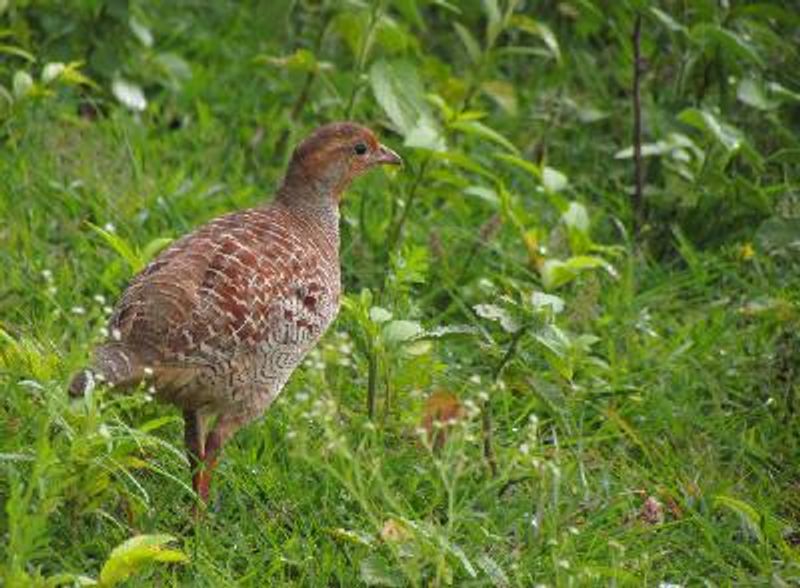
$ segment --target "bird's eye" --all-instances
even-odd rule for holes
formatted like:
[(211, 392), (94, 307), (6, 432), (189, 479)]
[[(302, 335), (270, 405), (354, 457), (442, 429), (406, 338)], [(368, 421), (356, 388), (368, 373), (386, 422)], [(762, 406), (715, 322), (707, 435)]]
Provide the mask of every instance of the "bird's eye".
[(364, 155), (367, 151), (367, 145), (363, 143), (357, 143), (354, 147), (354, 152), (358, 155)]

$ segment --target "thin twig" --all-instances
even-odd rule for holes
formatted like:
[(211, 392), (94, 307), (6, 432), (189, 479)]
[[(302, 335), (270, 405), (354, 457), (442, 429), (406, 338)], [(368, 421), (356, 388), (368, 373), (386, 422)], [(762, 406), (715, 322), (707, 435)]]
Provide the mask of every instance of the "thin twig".
[(385, 253), (388, 255), (394, 248), (397, 244), (401, 236), (403, 228), (406, 222), (420, 186), (424, 177), (431, 158), (428, 156), (422, 162), (413, 183), (410, 188), (401, 213), (400, 217), (393, 227), (389, 237), (386, 242), (385, 247)]
[[(493, 447), (493, 422), (491, 406), (491, 398), (489, 396), (485, 401), (482, 408), (482, 422), (483, 452), (484, 458), (489, 468), (492, 477), (497, 477), (498, 469), (497, 463)], [(519, 343), (527, 328), (521, 327), (514, 335), (505, 353), (498, 364), (493, 371), (492, 378), (494, 383), (498, 382), (504, 368), (511, 360), (515, 354)]]
[(644, 163), (642, 155), (641, 97), (640, 92), (641, 76), (644, 69), (641, 54), (640, 40), (642, 19), (641, 14), (637, 14), (632, 39), (634, 56), (633, 89), (633, 114), (634, 118), (633, 139), (635, 174), (635, 185), (632, 203), (634, 218), (634, 235), (639, 235), (644, 223), (644, 201), (643, 197), (644, 187)]

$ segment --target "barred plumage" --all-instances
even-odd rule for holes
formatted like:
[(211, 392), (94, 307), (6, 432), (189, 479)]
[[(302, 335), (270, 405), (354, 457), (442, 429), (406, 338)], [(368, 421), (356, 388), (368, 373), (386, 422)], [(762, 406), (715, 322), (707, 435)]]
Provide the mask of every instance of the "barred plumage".
[[(76, 396), (98, 379), (117, 389), (145, 384), (154, 388), (157, 399), (177, 405), (185, 412), (187, 450), (195, 470), (199, 460), (205, 464), (193, 477), (194, 487), (202, 499), (207, 498), (211, 470), (225, 441), (244, 424), (261, 415), (279, 393), (291, 374), (328, 327), (338, 313), (340, 292), (338, 208), (342, 193), (354, 178), (376, 165), (401, 163), (398, 155), (378, 143), (371, 131), (354, 123), (334, 123), (320, 128), (296, 149), (286, 176), (273, 204), (220, 216), (172, 244), (131, 281), (109, 321), (109, 340), (95, 350), (92, 366), (74, 377), (69, 389)], [(218, 417), (214, 428), (206, 437), (203, 420), (213, 415)]]

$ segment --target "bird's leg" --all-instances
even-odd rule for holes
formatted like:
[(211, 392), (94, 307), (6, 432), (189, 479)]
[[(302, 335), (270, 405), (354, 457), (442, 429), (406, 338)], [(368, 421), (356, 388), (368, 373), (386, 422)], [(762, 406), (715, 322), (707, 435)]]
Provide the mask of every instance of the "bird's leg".
[(213, 429), (208, 435), (205, 442), (205, 453), (203, 458), (204, 466), (198, 492), (203, 501), (207, 502), (213, 472), (220, 458), (223, 446), (227, 441), (248, 419), (243, 416), (234, 416), (226, 415), (220, 417)]
[(192, 478), (192, 482), (193, 490), (199, 494), (202, 483), (203, 474), (201, 465), (204, 461), (205, 457), (205, 434), (203, 428), (202, 418), (198, 411), (188, 410), (184, 410), (185, 433), (185, 445)]

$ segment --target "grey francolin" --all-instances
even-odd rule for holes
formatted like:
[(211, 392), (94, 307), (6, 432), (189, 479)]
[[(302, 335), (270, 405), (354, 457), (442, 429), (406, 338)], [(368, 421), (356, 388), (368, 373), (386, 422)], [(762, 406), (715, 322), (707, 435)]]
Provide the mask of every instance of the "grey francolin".
[[(71, 396), (82, 395), (97, 379), (114, 389), (130, 389), (141, 385), (152, 386), (158, 400), (176, 405), (184, 412), (186, 449), (193, 472), (193, 486), (202, 501), (207, 501), (211, 476), (225, 442), (242, 426), (263, 414), (281, 390), (296, 367), (324, 333), (337, 314), (340, 300), (339, 207), (342, 195), (353, 179), (379, 164), (401, 164), (400, 156), (381, 144), (367, 127), (344, 121), (320, 127), (297, 147), (273, 203), (216, 218), (175, 242), (134, 278), (123, 294), (108, 324), (109, 340), (95, 349), (92, 366), (74, 376), (69, 389)], [(205, 424), (215, 416), (217, 421), (206, 435)]]

